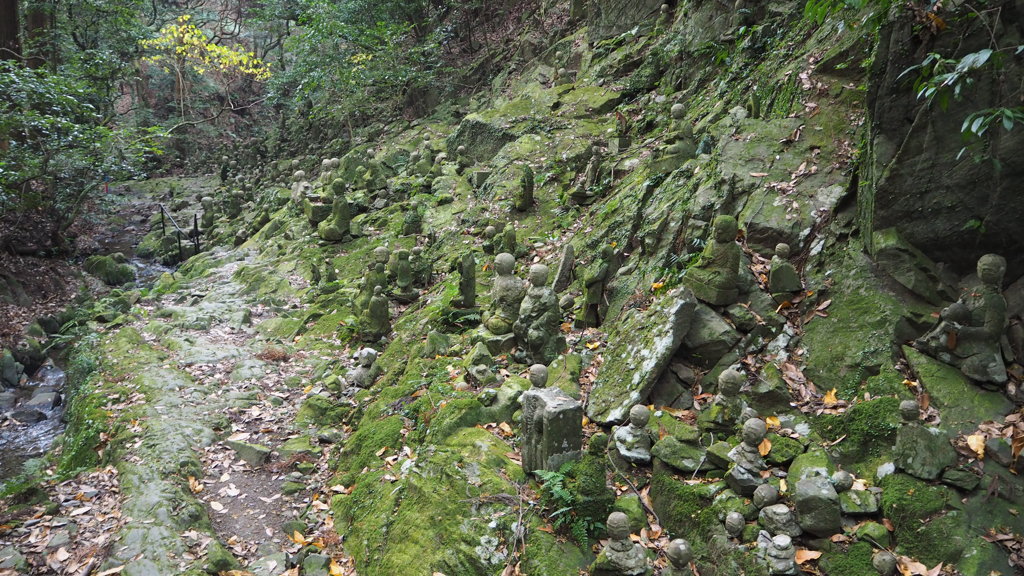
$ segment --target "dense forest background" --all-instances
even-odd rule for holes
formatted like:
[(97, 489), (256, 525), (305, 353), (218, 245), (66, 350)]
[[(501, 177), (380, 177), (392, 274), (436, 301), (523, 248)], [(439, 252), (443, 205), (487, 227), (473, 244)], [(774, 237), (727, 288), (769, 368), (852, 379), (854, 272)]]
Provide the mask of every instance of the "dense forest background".
[(0, 246), (25, 255), (69, 250), (68, 231), (84, 202), (107, 181), (211, 168), (232, 160), (257, 162), (285, 151), (301, 150), (315, 142), (331, 142), (335, 152), (342, 152), (354, 132), (401, 114), (410, 119), (431, 111), (449, 93), (470, 93), (492, 76), (521, 20), (547, 17), (556, 24), (558, 16), (539, 13), (535, 2), (369, 1), (328, 2), (324, 0), (212, 1), (4, 0), (0, 5), (0, 152)]

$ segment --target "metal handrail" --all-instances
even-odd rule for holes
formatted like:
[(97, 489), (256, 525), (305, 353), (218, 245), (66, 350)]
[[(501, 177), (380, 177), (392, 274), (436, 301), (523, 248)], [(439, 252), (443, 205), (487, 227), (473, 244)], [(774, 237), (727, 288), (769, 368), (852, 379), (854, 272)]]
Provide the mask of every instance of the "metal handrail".
[(170, 212), (162, 203), (158, 203), (160, 210), (162, 236), (167, 236), (166, 229), (165, 217), (170, 221), (176, 232), (179, 256), (179, 262), (184, 260), (182, 248), (182, 234), (192, 240), (196, 253), (200, 252), (200, 232), (198, 226), (198, 214), (194, 215), (193, 229), (187, 233), (177, 224)]

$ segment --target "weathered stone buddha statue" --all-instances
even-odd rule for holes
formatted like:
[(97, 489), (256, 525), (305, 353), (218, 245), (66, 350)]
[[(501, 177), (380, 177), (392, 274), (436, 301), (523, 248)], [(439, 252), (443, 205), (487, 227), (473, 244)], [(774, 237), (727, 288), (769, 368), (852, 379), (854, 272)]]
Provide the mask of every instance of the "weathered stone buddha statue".
[(1006, 302), (1002, 294), (1002, 283), (1007, 264), (1003, 257), (993, 254), (986, 254), (977, 261), (977, 274), (981, 284), (962, 295), (957, 302), (945, 308), (940, 314), (940, 321), (936, 327), (914, 342), (916, 348), (942, 361), (957, 367), (967, 376), (975, 381), (1002, 384), (1008, 381), (1001, 348), (1001, 342), (1008, 323)]
[(697, 263), (686, 270), (682, 282), (691, 289), (697, 298), (712, 305), (725, 306), (736, 302), (738, 296), (739, 270), (741, 251), (735, 240), (739, 225), (733, 216), (721, 215), (714, 220), (712, 240), (707, 244)]
[(526, 292), (526, 285), (524, 281), (513, 275), (515, 260), (511, 254), (501, 253), (496, 256), (494, 263), (495, 276), (490, 294), (492, 303), (483, 318), (484, 325), (492, 334), (501, 335), (512, 333), (515, 321), (519, 318), (519, 309)]
[(519, 317), (512, 327), (521, 351), (530, 362), (548, 365), (564, 348), (565, 342), (559, 333), (561, 314), (557, 298), (548, 283), (548, 267), (541, 264), (534, 264), (530, 269), (528, 278), (530, 285), (520, 306)]

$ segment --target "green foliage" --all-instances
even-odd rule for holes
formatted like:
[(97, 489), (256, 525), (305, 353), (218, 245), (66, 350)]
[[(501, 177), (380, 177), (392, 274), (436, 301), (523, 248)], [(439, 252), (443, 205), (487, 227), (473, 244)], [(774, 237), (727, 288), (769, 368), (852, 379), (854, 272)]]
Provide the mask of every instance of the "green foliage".
[(542, 480), (541, 493), (541, 500), (555, 529), (569, 532), (580, 546), (585, 547), (590, 537), (604, 528), (603, 523), (589, 516), (579, 514), (578, 509), (581, 503), (576, 493), (567, 484), (573, 480), (566, 475), (573, 463), (567, 463), (558, 471), (537, 470), (533, 472)]

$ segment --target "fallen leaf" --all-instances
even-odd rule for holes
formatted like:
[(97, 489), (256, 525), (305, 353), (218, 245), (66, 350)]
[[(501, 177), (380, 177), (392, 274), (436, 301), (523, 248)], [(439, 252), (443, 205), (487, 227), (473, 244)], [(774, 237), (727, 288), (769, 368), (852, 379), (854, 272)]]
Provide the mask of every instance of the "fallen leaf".
[(585, 345), (586, 348), (592, 350), (596, 349), (600, 346), (600, 342), (587, 342)]
[(770, 174), (763, 172), (751, 172), (749, 176), (757, 178), (762, 178), (767, 176)]
[(980, 460), (984, 459), (986, 438), (984, 434), (973, 434), (966, 437), (967, 444)]
[(329, 572), (330, 576), (343, 576), (344, 570), (342, 566), (340, 565), (332, 558), (329, 568)]
[(190, 489), (193, 493), (197, 494), (203, 491), (204, 485), (200, 481), (196, 480), (194, 476), (189, 476), (188, 481)]
[(766, 426), (769, 430), (774, 429), (781, 428), (781, 423), (779, 418), (775, 416), (770, 416), (765, 419)]
[(118, 567), (109, 569), (99, 573), (95, 576), (110, 576), (114, 574), (118, 574), (124, 570), (126, 566), (123, 565)]
[(809, 562), (809, 561), (818, 559), (822, 555), (822, 551), (813, 551), (805, 549), (796, 549), (795, 560), (798, 564), (803, 564)]
[(832, 406), (838, 403), (838, 400), (836, 394), (837, 391), (835, 387), (830, 390), (823, 397), (823, 403), (827, 406)]
[(216, 501), (210, 501), (209, 504), (211, 509), (212, 509), (217, 512), (223, 512), (224, 510), (224, 506), (220, 503)]
[(767, 438), (764, 438), (757, 448), (761, 456), (765, 456), (771, 451), (772, 445), (771, 441)]

